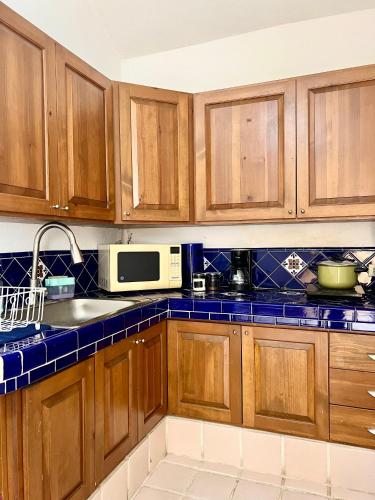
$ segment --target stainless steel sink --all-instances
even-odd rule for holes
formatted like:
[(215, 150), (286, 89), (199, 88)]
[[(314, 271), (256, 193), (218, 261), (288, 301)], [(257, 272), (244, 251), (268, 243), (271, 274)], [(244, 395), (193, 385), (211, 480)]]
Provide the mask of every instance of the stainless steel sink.
[(151, 302), (148, 300), (122, 300), (91, 298), (77, 298), (58, 302), (46, 303), (44, 308), (43, 323), (54, 327), (69, 328), (76, 328), (113, 315), (119, 312), (128, 310), (137, 307), (146, 302)]

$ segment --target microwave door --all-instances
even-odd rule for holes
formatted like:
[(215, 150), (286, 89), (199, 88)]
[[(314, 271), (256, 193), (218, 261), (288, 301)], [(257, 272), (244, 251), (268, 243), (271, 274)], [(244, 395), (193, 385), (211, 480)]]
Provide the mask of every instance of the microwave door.
[(119, 283), (126, 283), (141, 282), (145, 283), (150, 282), (156, 282), (160, 281), (160, 253), (155, 251), (140, 251), (134, 252), (128, 251), (126, 252), (118, 252), (117, 257), (117, 272), (118, 274), (117, 279)]

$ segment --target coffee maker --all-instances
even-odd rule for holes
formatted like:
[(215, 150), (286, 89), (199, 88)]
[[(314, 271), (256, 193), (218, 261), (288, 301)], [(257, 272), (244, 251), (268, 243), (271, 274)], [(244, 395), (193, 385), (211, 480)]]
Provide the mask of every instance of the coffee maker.
[(252, 287), (251, 276), (251, 251), (248, 249), (231, 249), (231, 267), (229, 279), (229, 288), (234, 291), (241, 291), (248, 290)]

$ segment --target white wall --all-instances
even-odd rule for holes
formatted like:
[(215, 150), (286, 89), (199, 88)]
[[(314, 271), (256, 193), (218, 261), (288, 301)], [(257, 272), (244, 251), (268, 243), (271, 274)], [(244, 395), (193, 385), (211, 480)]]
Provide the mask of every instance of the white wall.
[[(108, 76), (112, 78), (118, 79), (120, 74), (121, 59), (107, 33), (103, 32), (99, 18), (90, 9), (89, 5), (75, 0), (5, 0), (6, 4), (62, 44)], [(41, 224), (25, 222), (9, 221), (4, 218), (0, 219), (0, 252), (31, 251), (35, 233)], [(82, 249), (95, 249), (98, 243), (112, 242), (121, 239), (121, 230), (116, 228), (100, 227), (92, 227), (73, 225), (72, 228), (77, 237), (78, 243)], [(42, 250), (64, 249), (69, 247), (66, 237), (61, 231), (51, 230), (43, 239), (41, 246)]]
[(119, 79), (120, 75), (121, 58), (110, 38), (110, 34), (104, 30), (100, 17), (90, 6), (90, 0), (3, 0), (8, 6), (27, 19), (50, 36), (110, 78)]
[[(122, 61), (122, 81), (151, 85), (185, 91), (196, 92), (271, 80), (341, 68), (375, 63), (375, 9), (323, 18), (275, 27), (180, 49)], [(369, 222), (323, 223), (239, 225), (233, 226), (138, 229), (131, 229), (134, 242), (176, 242), (201, 241), (210, 247), (225, 246), (271, 247), (286, 246), (375, 246), (375, 223)]]

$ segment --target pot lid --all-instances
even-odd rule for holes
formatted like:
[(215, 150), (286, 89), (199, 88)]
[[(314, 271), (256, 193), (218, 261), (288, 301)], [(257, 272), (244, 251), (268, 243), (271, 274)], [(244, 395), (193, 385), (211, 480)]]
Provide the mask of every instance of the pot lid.
[(322, 265), (322, 266), (341, 267), (356, 267), (357, 265), (357, 263), (348, 260), (338, 261), (329, 260), (325, 260), (318, 263), (318, 266)]

